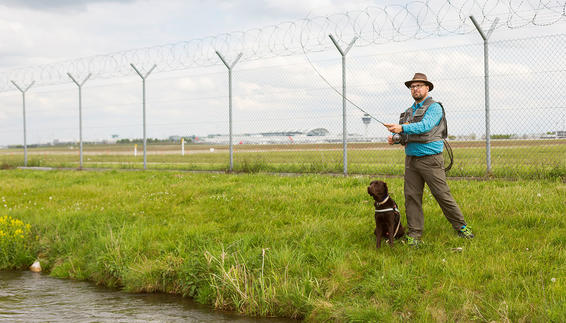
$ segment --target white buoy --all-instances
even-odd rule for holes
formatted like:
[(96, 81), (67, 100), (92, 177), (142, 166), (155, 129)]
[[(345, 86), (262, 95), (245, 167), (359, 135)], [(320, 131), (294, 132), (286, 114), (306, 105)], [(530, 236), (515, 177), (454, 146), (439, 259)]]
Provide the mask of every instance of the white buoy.
[(42, 268), (41, 270), (40, 262), (37, 260), (30, 266), (30, 270), (33, 272), (41, 272)]
[(214, 148), (210, 148), (210, 152), (214, 152), (215, 149)]

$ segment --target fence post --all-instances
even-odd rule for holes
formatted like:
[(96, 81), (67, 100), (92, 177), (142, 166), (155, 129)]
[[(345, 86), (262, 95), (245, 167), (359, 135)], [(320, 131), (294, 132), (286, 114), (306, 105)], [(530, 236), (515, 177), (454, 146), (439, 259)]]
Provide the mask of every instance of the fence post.
[(32, 81), (25, 89), (23, 89), (17, 84), (12, 79), (11, 83), (22, 93), (23, 103), (22, 108), (23, 106), (23, 125), (24, 153), (24, 166), (28, 167), (27, 166), (27, 148), (26, 129), (26, 121), (25, 100), (25, 95), (26, 93), (31, 87), (35, 82), (36, 81)]
[(90, 72), (85, 79), (80, 83), (69, 73), (67, 73), (67, 74), (78, 87), (79, 93), (79, 135), (80, 157), (80, 164), (79, 168), (83, 169), (83, 151), (82, 130), (82, 87), (85, 83), (91, 76)]
[(487, 34), (485, 34), (478, 23), (472, 15), (470, 18), (483, 40), (484, 44), (484, 90), (485, 112), (486, 141), (486, 159), (487, 175), (491, 174), (491, 155), (490, 132), (490, 116), (489, 93), (489, 64), (488, 45), (488, 41), (498, 22), (500, 18), (496, 18), (490, 28)]
[(222, 55), (217, 51), (215, 51), (221, 60), (228, 69), (229, 87), (229, 171), (232, 172), (233, 170), (233, 150), (232, 117), (232, 70), (235, 65), (239, 60), (244, 53), (240, 53), (237, 57), (232, 63), (233, 64), (228, 64)]
[(131, 63), (131, 66), (142, 79), (143, 95), (143, 140), (144, 162), (144, 170), (147, 169), (147, 165), (146, 144), (146, 88), (145, 83), (146, 79), (149, 75), (156, 67), (155, 63), (152, 68), (144, 75)]
[(346, 112), (346, 56), (347, 54), (354, 44), (358, 37), (354, 37), (345, 50), (342, 50), (335, 38), (330, 34), (329, 36), (331, 40), (334, 44), (341, 55), (342, 65), (342, 99), (343, 133), (343, 169), (344, 175), (348, 174), (347, 149), (347, 135)]

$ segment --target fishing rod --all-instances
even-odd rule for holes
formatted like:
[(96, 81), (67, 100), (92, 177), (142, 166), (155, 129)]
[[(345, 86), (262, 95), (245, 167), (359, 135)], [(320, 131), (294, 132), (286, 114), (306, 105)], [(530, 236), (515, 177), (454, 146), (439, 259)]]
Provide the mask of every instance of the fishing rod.
[[(301, 31), (300, 42), (302, 49), (304, 55), (309, 64), (322, 80), (335, 92), (355, 107), (376, 121), (386, 127), (386, 124), (375, 117), (359, 106), (348, 98), (331, 84), (322, 74), (316, 67), (312, 62), (306, 52), (305, 47), (303, 43), (303, 36), (302, 38), (303, 31)], [(449, 165), (445, 168), (445, 172), (447, 172), (452, 168), (454, 161), (453, 152), (448, 142), (443, 137), (443, 141), (445, 145), (447, 154), (450, 161)], [(399, 143), (402, 135), (396, 133), (392, 137), (392, 141)], [(358, 39), (357, 35), (352, 41), (353, 42)], [(332, 35), (329, 34), (329, 36), (333, 42)]]

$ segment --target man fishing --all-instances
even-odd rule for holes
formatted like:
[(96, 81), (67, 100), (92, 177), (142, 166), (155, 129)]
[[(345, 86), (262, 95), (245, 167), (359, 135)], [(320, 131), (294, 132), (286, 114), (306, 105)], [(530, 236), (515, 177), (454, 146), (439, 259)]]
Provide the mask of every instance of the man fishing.
[(433, 100), (428, 94), (434, 87), (433, 83), (427, 80), (427, 76), (422, 73), (416, 73), (413, 78), (404, 84), (409, 88), (414, 101), (413, 105), (401, 114), (399, 124), (383, 124), (391, 132), (397, 135), (388, 135), (388, 144), (404, 144), (406, 154), (405, 163), (404, 186), (406, 216), (408, 228), (407, 241), (408, 245), (415, 246), (422, 244), (421, 238), (424, 228), (424, 216), (422, 206), (422, 201), (424, 185), (426, 183), (445, 216), (460, 237), (470, 239), (475, 236), (466, 223), (462, 213), (451, 193), (446, 181), (443, 156), (444, 140), (447, 136), (447, 126), (444, 109), (440, 103)]

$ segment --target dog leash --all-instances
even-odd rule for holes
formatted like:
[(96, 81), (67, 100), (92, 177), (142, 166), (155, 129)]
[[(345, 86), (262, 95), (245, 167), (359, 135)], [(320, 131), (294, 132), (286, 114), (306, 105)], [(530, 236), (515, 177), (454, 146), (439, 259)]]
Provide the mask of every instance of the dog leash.
[[(375, 213), (381, 213), (393, 211), (397, 213), (397, 214), (400, 214), (400, 212), (398, 208), (396, 208), (398, 207), (392, 208), (377, 210), (376, 208)], [(399, 220), (394, 234), (393, 235), (394, 238), (398, 232), (401, 222), (400, 215), (399, 216)]]
[[(395, 237), (398, 232), (401, 222), (400, 214), (400, 210), (397, 207), (396, 202), (394, 208), (380, 209), (375, 209), (375, 213), (383, 213), (392, 211), (399, 215), (399, 219), (394, 235), (393, 233), (393, 238)], [(378, 205), (381, 205), (388, 201), (389, 197), (389, 194), (382, 202), (378, 202)]]

